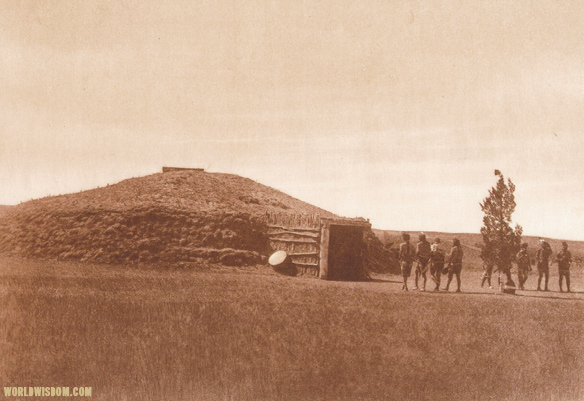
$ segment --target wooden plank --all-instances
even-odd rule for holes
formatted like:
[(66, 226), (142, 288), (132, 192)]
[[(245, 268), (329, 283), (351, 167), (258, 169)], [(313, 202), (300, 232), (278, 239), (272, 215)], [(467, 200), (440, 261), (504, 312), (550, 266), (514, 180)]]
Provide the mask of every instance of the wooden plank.
[(171, 167), (162, 167), (163, 174), (164, 173), (168, 172), (183, 171), (195, 171), (200, 172), (205, 170), (202, 168), (191, 168)]
[(360, 218), (355, 219), (347, 218), (322, 218), (321, 220), (323, 224), (334, 225), (345, 225), (356, 226), (366, 228), (370, 228), (372, 224), (368, 221)]
[(317, 233), (321, 230), (317, 227), (301, 227), (293, 226), (295, 227), (281, 225), (269, 224), (268, 225), (269, 228), (273, 228), (286, 229), (298, 231), (308, 231), (317, 232)]
[(293, 253), (287, 254), (290, 256), (304, 256), (317, 255), (320, 253), (318, 252), (306, 252), (302, 253)]
[(292, 262), (292, 264), (299, 265), (309, 266), (313, 266), (317, 267), (318, 265), (318, 263), (301, 262)]
[(320, 268), (319, 277), (322, 279), (328, 279), (328, 255), (329, 247), (330, 231), (329, 226), (325, 225), (322, 228), (321, 236), (320, 251)]
[(284, 231), (279, 231), (277, 232), (269, 232), (268, 234), (269, 236), (274, 235), (278, 235), (287, 234), (301, 236), (316, 238), (320, 235), (316, 232), (310, 233), (311, 232), (300, 233), (302, 232)]
[(269, 229), (269, 234), (295, 233), (305, 234), (307, 233), (315, 235), (319, 235), (319, 229), (315, 228), (290, 227), (278, 226), (270, 226)]
[(318, 244), (318, 241), (309, 240), (295, 239), (288, 239), (274, 238), (270, 238), (270, 241), (278, 242), (295, 243), (317, 244)]

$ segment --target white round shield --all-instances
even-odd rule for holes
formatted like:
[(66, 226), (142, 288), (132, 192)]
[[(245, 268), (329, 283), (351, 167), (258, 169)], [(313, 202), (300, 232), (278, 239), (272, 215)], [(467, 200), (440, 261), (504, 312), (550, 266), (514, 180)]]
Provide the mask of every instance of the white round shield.
[(277, 266), (283, 264), (286, 259), (288, 255), (285, 251), (279, 250), (281, 251), (277, 251), (271, 255), (268, 261), (268, 263), (272, 266)]

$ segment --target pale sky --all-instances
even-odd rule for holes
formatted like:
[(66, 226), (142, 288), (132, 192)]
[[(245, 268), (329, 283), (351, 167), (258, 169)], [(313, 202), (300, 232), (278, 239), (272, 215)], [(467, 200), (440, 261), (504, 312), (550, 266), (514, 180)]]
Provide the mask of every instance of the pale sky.
[(0, 204), (15, 204), (32, 198), (75, 192), (161, 171), (162, 166), (198, 167), (248, 177), (340, 215), (369, 217), (375, 229), (478, 232), (483, 221), (479, 203), (495, 183), (494, 169), (499, 169), (517, 185), (515, 219), (528, 235), (584, 240), (584, 162), (584, 4), (574, 1), (354, 1), (222, 0), (204, 1), (98, 0), (24, 1), (0, 0)]

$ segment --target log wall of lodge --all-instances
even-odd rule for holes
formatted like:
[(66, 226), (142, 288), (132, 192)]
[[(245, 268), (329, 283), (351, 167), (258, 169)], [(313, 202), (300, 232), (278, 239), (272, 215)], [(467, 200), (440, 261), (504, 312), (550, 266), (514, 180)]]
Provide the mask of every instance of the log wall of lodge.
[[(285, 272), (289, 274), (316, 277), (323, 279), (358, 279), (366, 276), (363, 265), (367, 230), (372, 227), (366, 219), (322, 218), (318, 215), (275, 213), (267, 213), (268, 229), (268, 235), (271, 247), (275, 251), (284, 250), (288, 255), (288, 264)], [(331, 240), (331, 229), (333, 237), (333, 249), (330, 248)]]
[(292, 270), (292, 274), (305, 276), (318, 277), (319, 271), (320, 235), (320, 215), (306, 215), (275, 213), (268, 213), (268, 235), (270, 243), (274, 251), (284, 250), (288, 255)]

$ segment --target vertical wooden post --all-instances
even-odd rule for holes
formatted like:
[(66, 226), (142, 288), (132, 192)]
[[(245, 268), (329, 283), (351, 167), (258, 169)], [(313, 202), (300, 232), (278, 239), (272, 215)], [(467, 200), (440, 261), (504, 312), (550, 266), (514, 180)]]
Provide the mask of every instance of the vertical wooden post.
[(360, 259), (363, 261), (365, 255), (367, 250), (368, 231), (366, 229), (362, 229), (362, 243), (360, 248), (361, 250), (360, 255)]
[(321, 226), (320, 251), (320, 264), (319, 262), (320, 267), (319, 278), (326, 280), (328, 277), (328, 259), (329, 245), (330, 231), (330, 227), (327, 222)]

